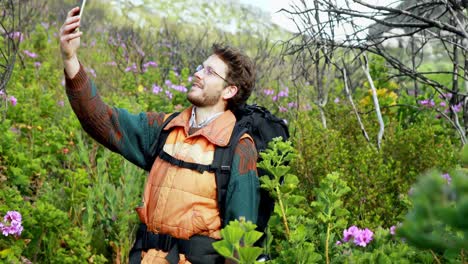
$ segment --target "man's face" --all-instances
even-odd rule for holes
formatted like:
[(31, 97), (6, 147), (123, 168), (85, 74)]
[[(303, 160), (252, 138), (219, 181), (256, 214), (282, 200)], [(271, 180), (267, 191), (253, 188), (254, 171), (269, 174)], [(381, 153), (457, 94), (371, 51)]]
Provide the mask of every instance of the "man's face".
[(205, 107), (223, 103), (222, 93), (227, 84), (225, 81), (228, 69), (228, 66), (216, 55), (212, 55), (202, 64), (203, 68), (194, 73), (195, 79), (192, 87), (187, 95), (187, 99), (194, 105), (198, 107)]

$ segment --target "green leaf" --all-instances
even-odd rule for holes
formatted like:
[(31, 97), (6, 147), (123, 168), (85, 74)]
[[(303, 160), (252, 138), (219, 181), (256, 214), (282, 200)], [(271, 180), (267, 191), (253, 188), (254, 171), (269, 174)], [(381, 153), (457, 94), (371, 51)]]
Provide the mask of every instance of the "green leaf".
[(233, 247), (229, 242), (225, 240), (220, 240), (222, 241), (219, 241), (212, 243), (213, 247), (218, 253), (224, 257), (228, 258), (233, 256)]
[(258, 231), (254, 230), (245, 233), (243, 240), (245, 246), (250, 246), (254, 244), (262, 235), (262, 233)]
[(256, 247), (249, 247), (245, 248), (241, 248), (240, 247), (239, 252), (241, 263), (255, 263), (255, 262), (258, 257), (262, 252), (263, 251), (262, 248)]
[(241, 228), (242, 227), (229, 225), (221, 231), (222, 237), (231, 244), (235, 245), (239, 244), (240, 241), (244, 233), (244, 230)]
[(12, 249), (10, 248), (6, 248), (8, 249), (5, 249), (1, 251), (0, 252), (0, 257), (4, 258), (9, 255), (12, 254)]

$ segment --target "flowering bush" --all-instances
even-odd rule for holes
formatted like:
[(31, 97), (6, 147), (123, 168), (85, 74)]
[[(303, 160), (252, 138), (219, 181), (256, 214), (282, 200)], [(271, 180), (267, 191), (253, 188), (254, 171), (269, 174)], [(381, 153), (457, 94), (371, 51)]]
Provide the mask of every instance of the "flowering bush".
[(0, 222), (0, 230), (4, 236), (12, 235), (16, 236), (20, 236), (23, 230), (22, 221), (22, 217), (20, 213), (16, 211), (8, 211), (4, 217), (3, 222)]
[(363, 229), (359, 229), (359, 228), (355, 226), (351, 226), (350, 228), (344, 230), (343, 233), (343, 242), (355, 242), (353, 243), (359, 246), (364, 247), (365, 247), (372, 241), (374, 233), (372, 231), (367, 228)]

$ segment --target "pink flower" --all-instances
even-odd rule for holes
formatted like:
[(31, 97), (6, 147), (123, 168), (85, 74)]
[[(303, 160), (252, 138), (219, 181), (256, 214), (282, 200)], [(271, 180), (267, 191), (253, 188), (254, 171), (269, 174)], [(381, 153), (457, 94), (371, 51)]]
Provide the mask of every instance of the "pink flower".
[(391, 235), (395, 235), (396, 227), (395, 225), (394, 225), (390, 227), (390, 233)]
[(17, 100), (14, 96), (10, 96), (9, 100), (12, 105), (12, 106), (16, 106), (17, 104)]
[(15, 40), (19, 40), (19, 42), (22, 42), (24, 39), (24, 35), (20, 32), (11, 32), (9, 35), (10, 38)]
[(28, 57), (33, 58), (37, 58), (38, 56), (36, 53), (28, 51), (29, 50), (25, 50), (23, 51)]
[(297, 108), (298, 106), (296, 102), (292, 102), (288, 103), (288, 108)]
[(3, 223), (0, 223), (0, 230), (4, 236), (13, 235), (19, 236), (22, 232), (23, 230), (22, 221), (22, 217), (20, 213), (16, 211), (8, 211), (6, 215), (5, 214)]
[(351, 226), (351, 227), (346, 230), (346, 228), (343, 232), (343, 240), (344, 242), (348, 242), (350, 239), (354, 238), (357, 233), (359, 232), (359, 228), (355, 226)]
[(268, 96), (270, 95), (274, 95), (275, 91), (271, 89), (267, 89), (263, 90), (264, 94)]
[(433, 107), (435, 106), (435, 102), (431, 99), (428, 99), (424, 100), (420, 100), (418, 103), (423, 106), (428, 107), (428, 108)]
[(130, 71), (136, 73), (138, 72), (137, 66), (134, 62), (133, 64), (125, 69), (125, 72), (129, 72)]
[(22, 221), (22, 217), (20, 213), (16, 211), (8, 211), (6, 215), (4, 217), (4, 221), (7, 222), (16, 221), (20, 222)]
[(372, 241), (373, 237), (373, 232), (370, 230), (366, 228), (367, 229), (361, 230), (355, 235), (354, 239), (354, 243), (359, 246), (364, 247), (365, 247)]

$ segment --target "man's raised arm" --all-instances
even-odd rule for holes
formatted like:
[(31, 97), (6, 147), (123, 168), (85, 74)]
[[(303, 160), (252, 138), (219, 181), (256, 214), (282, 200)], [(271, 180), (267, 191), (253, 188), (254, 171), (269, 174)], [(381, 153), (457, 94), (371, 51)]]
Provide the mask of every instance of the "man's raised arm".
[(152, 143), (156, 140), (157, 130), (162, 123), (165, 115), (162, 113), (147, 113), (131, 114), (127, 110), (109, 106), (102, 101), (95, 84), (87, 75), (77, 56), (77, 51), (82, 33), (76, 31), (79, 25), (78, 7), (71, 9), (68, 14), (66, 20), (60, 30), (60, 39), (61, 53), (64, 65), (67, 95), (73, 110), (80, 122), (84, 130), (94, 139), (107, 148), (122, 155), (128, 160), (140, 167), (149, 170), (153, 161), (149, 159), (150, 155), (149, 150)]
[(82, 32), (78, 30), (80, 24), (79, 7), (75, 7), (68, 12), (66, 19), (64, 23), (60, 29), (60, 45), (62, 58), (64, 65), (66, 75), (70, 78), (73, 78), (78, 72), (80, 67), (77, 55), (77, 51), (80, 45), (80, 39)]

